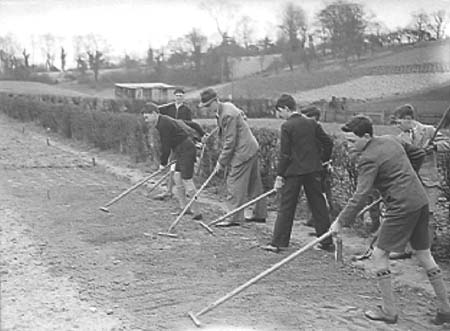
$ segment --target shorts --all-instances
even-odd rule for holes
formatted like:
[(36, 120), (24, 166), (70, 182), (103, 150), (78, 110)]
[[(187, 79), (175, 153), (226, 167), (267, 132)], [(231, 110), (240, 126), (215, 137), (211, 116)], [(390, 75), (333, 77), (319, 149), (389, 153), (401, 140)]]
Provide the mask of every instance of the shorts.
[(391, 216), (387, 215), (385, 220), (381, 226), (378, 240), (376, 245), (378, 248), (388, 252), (403, 252), (408, 242), (409, 242), (413, 250), (425, 250), (430, 248), (431, 243), (430, 243), (428, 223), (429, 223), (429, 207), (428, 204), (418, 210), (405, 215)]
[(192, 179), (194, 172), (194, 166), (196, 159), (196, 149), (195, 145), (190, 138), (187, 138), (175, 148), (174, 152), (174, 156), (176, 160), (175, 172), (181, 172), (181, 179), (186, 180)]

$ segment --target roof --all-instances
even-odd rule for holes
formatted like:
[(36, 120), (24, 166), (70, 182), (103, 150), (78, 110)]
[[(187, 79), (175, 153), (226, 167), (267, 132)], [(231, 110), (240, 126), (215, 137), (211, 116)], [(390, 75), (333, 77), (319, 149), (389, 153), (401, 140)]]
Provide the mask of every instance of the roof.
[(118, 83), (114, 85), (118, 87), (128, 88), (131, 89), (144, 88), (151, 89), (149, 88), (169, 89), (173, 89), (177, 87), (170, 85), (162, 83)]

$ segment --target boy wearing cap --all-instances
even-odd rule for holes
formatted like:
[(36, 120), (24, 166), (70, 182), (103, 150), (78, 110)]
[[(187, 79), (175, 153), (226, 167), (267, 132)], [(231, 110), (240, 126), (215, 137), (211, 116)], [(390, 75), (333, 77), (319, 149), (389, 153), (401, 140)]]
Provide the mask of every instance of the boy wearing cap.
[(378, 285), (384, 303), (373, 310), (365, 311), (365, 316), (369, 319), (393, 324), (397, 322), (398, 315), (391, 283), (391, 273), (389, 267), (389, 252), (404, 249), (405, 245), (409, 242), (416, 251), (416, 256), (422, 266), (425, 270), (437, 297), (438, 313), (432, 321), (435, 325), (450, 321), (450, 306), (442, 273), (431, 254), (428, 232), (428, 200), (427, 195), (416, 173), (425, 156), (425, 151), (410, 144), (404, 142), (394, 136), (373, 136), (373, 129), (371, 119), (362, 115), (357, 115), (342, 127), (349, 147), (349, 153), (358, 155), (358, 182), (356, 191), (330, 228), (333, 232), (338, 233), (342, 224), (354, 219), (357, 214), (364, 206), (367, 198), (373, 187), (379, 190), (386, 208), (385, 220), (381, 225), (378, 239), (373, 254), (373, 261)]
[[(194, 166), (196, 159), (196, 148), (191, 136), (187, 130), (183, 121), (176, 120), (168, 116), (159, 114), (155, 112), (143, 114), (148, 127), (154, 127), (159, 134), (161, 147), (160, 168), (164, 168), (167, 164), (172, 152), (176, 161), (174, 179), (176, 187), (176, 191), (175, 195), (179, 203), (180, 208), (184, 209), (187, 203), (186, 199), (186, 195), (191, 196), (195, 195), (196, 189), (193, 180)], [(191, 206), (192, 210), (187, 212), (195, 215), (192, 217), (196, 220), (203, 219), (198, 206), (195, 202)]]
[[(330, 221), (325, 199), (322, 193), (321, 176), (323, 169), (322, 164), (330, 159), (333, 146), (332, 140), (315, 120), (307, 118), (297, 111), (296, 101), (290, 94), (283, 94), (277, 101), (275, 109), (277, 117), (285, 119), (281, 127), (281, 134), (279, 164), (274, 188), (281, 191), (280, 204), (275, 224), (271, 243), (261, 248), (265, 250), (276, 252), (288, 247), (290, 239), (297, 202), (303, 187), (313, 216), (316, 235), (320, 236), (328, 231)], [(331, 238), (327, 238), (316, 247), (326, 251), (335, 251)]]
[(174, 91), (175, 101), (171, 103), (164, 105), (160, 106), (159, 109), (160, 114), (168, 116), (177, 119), (188, 121), (192, 121), (192, 114), (191, 110), (184, 102), (184, 97), (185, 91), (181, 88), (176, 88)]
[[(227, 187), (232, 197), (229, 208), (233, 210), (263, 193), (263, 188), (259, 168), (258, 155), (259, 145), (244, 117), (244, 113), (233, 104), (229, 102), (221, 102), (218, 97), (214, 89), (209, 88), (201, 92), (201, 102), (199, 107), (206, 108), (215, 112), (219, 129), (219, 136), (222, 141), (222, 148), (215, 169), (217, 171), (228, 168), (227, 181)], [(253, 212), (253, 217), (244, 220), (248, 222), (256, 222), (261, 223), (265, 222), (267, 215), (266, 199), (261, 199), (255, 205)], [(227, 220), (215, 225), (224, 227), (238, 225), (244, 218), (244, 211), (240, 211)]]

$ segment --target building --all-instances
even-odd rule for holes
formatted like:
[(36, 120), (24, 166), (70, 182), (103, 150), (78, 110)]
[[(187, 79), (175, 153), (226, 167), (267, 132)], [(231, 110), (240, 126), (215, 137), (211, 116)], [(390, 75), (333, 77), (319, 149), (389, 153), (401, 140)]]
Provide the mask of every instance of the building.
[(147, 100), (157, 103), (167, 103), (172, 99), (174, 91), (176, 87), (174, 86), (162, 83), (116, 83), (115, 86), (115, 94), (116, 98), (124, 99), (128, 99)]

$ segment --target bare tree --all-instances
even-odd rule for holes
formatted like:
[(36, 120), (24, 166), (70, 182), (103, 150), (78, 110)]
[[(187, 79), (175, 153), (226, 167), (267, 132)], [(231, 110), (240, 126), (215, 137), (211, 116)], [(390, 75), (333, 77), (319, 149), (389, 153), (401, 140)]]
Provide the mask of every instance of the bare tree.
[(222, 41), (229, 36), (229, 30), (237, 11), (239, 10), (239, 5), (235, 2), (231, 1), (215, 0), (205, 0), (200, 3), (200, 8), (208, 12), (208, 13), (215, 22), (217, 31), (220, 35), (222, 37)]
[(284, 8), (282, 22), (279, 26), (287, 38), (289, 44), (290, 50), (295, 52), (299, 49), (301, 45), (304, 45), (304, 33), (307, 29), (307, 22), (305, 13), (303, 9), (299, 6), (289, 1)]
[(417, 34), (418, 38), (419, 42), (420, 41), (424, 40), (426, 35), (428, 34), (427, 29), (429, 26), (430, 19), (427, 13), (423, 12), (424, 11), (420, 11), (412, 14), (413, 20), (413, 30), (415, 30)]
[(61, 47), (60, 57), (61, 63), (61, 70), (64, 71), (65, 71), (66, 59), (67, 54), (66, 53), (63, 47)]
[(29, 60), (30, 54), (28, 53), (27, 52), (25, 48), (24, 47), (22, 54), (24, 58), (24, 66), (27, 68), (29, 68)]
[(194, 28), (193, 28), (190, 33), (188, 33), (185, 37), (187, 41), (191, 44), (192, 48), (192, 55), (195, 67), (196, 72), (199, 73), (201, 68), (202, 52), (202, 48), (206, 45), (207, 41), (207, 37), (201, 34), (201, 33), (198, 29)]
[(429, 26), (429, 27), (435, 34), (435, 36), (436, 40), (440, 40), (442, 38), (447, 22), (447, 17), (448, 19), (447, 12), (444, 10), (439, 10), (437, 11), (432, 13), (431, 15), (432, 19), (430, 19)]
[(48, 71), (52, 70), (54, 68), (54, 64), (55, 54), (56, 50), (55, 45), (57, 41), (57, 37), (52, 34), (49, 33), (42, 35), (39, 37), (41, 49), (41, 51), (46, 60), (46, 66)]
[(253, 20), (248, 15), (244, 16), (238, 21), (236, 25), (235, 34), (238, 40), (238, 41), (242, 43), (247, 50), (252, 42), (252, 36), (254, 32), (253, 25)]

